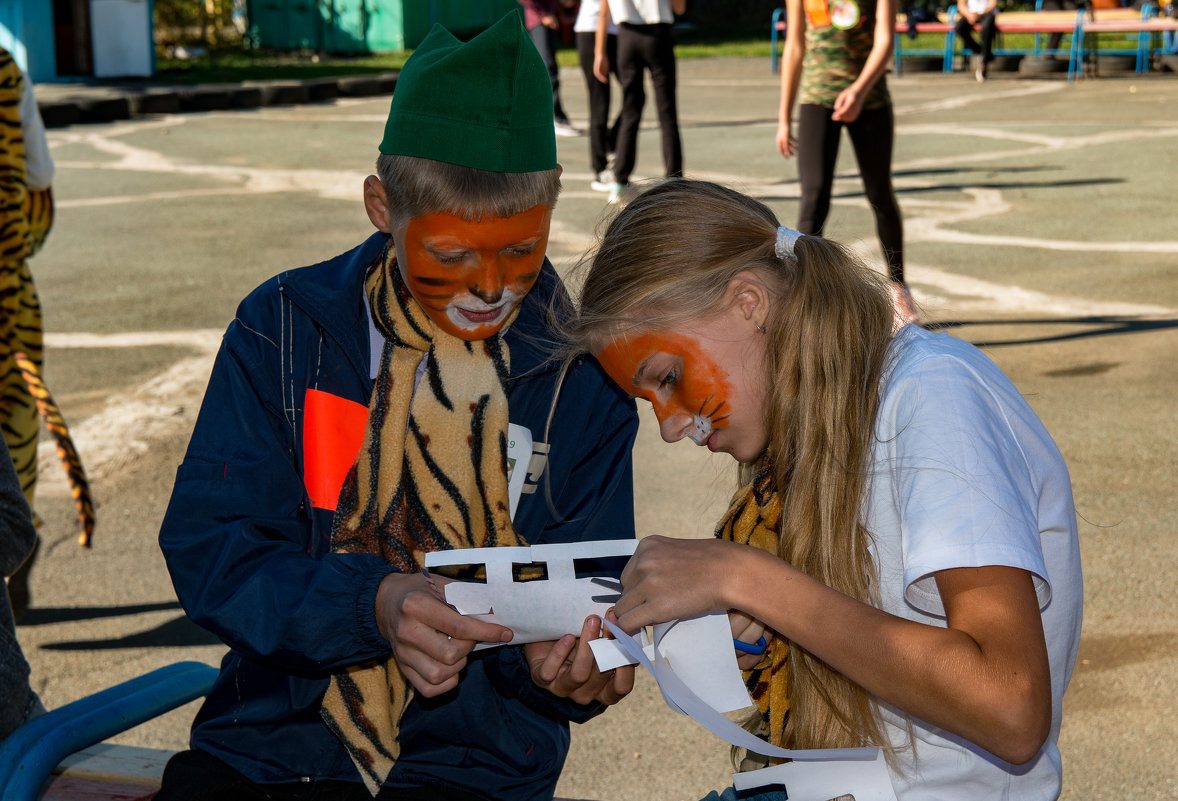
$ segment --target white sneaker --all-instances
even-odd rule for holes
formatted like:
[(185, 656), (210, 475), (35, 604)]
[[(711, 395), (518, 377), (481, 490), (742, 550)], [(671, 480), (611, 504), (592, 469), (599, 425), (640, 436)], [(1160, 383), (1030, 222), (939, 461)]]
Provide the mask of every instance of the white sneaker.
[(610, 189), (608, 201), (611, 204), (624, 205), (634, 198), (638, 191), (629, 183), (624, 184), (614, 183)]
[(556, 136), (574, 137), (582, 135), (582, 132), (568, 121), (555, 120), (554, 124)]
[(607, 168), (599, 173), (590, 183), (590, 187), (593, 191), (604, 192), (611, 192), (616, 182), (613, 174), (611, 170)]

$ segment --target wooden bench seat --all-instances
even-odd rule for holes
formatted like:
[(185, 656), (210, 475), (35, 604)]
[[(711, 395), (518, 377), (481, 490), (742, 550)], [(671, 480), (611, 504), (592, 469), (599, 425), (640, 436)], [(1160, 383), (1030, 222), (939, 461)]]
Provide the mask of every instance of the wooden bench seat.
[(63, 760), (43, 786), (39, 801), (148, 801), (158, 792), (164, 768), (173, 751), (103, 743), (99, 743), (72, 754)]
[[(1041, 57), (1047, 55), (1068, 57), (1068, 81), (1074, 80), (1089, 57), (1097, 53), (1135, 55), (1137, 72), (1149, 71), (1152, 52), (1178, 53), (1178, 20), (1153, 16), (1156, 10), (1148, 4), (1139, 11), (1131, 8), (1102, 8), (1095, 11), (1056, 11), (1000, 12), (995, 19), (998, 33), (1019, 33), (1036, 34), (1033, 48), (994, 48), (994, 55)], [(916, 33), (940, 34), (945, 38), (941, 48), (904, 48), (904, 38), (911, 30), (906, 18), (900, 17), (896, 21), (893, 58), (895, 74), (902, 74), (904, 56), (932, 56), (940, 58), (943, 72), (953, 72), (956, 52), (955, 31), (956, 6), (951, 6), (941, 20), (915, 23)], [(1100, 51), (1086, 38), (1103, 33), (1138, 34), (1134, 48)], [(771, 71), (778, 71), (778, 42), (788, 28), (784, 8), (779, 8), (773, 12), (771, 23)], [(1067, 48), (1048, 49), (1041, 46), (1038, 34), (1061, 34), (1071, 37)], [(1165, 37), (1165, 44), (1156, 48), (1154, 40), (1160, 35)]]

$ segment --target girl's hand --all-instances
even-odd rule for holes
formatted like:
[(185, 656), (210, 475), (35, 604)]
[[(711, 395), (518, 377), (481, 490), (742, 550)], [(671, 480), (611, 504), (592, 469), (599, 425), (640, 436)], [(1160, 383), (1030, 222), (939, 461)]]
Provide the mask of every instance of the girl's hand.
[(855, 86), (850, 86), (837, 96), (833, 109), (832, 120), (847, 123), (854, 122), (860, 115), (864, 98)]
[(791, 131), (791, 124), (788, 119), (783, 122), (779, 122), (776, 138), (776, 145), (779, 153), (785, 158), (789, 158), (796, 154), (797, 146), (797, 142)]
[[(744, 613), (734, 609), (729, 609), (728, 616), (733, 639), (753, 645), (763, 636), (767, 642), (775, 635), (762, 622)], [(752, 669), (764, 659), (764, 654), (750, 654), (737, 650), (737, 665), (743, 670)]]
[(727, 610), (731, 605), (726, 600), (726, 589), (731, 577), (739, 577), (739, 571), (733, 566), (745, 547), (721, 540), (689, 540), (650, 536), (642, 539), (621, 576), (624, 591), (615, 608), (619, 618), (618, 624), (624, 631), (633, 632), (645, 626), (710, 612)]

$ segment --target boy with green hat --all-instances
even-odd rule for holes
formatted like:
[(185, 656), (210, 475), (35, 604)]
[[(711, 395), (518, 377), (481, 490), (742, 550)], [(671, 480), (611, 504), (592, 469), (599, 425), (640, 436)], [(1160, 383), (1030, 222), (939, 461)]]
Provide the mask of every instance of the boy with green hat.
[(228, 330), (159, 537), (177, 593), (188, 614), (231, 646), (220, 673), (193, 726), (191, 748), (170, 760), (158, 799), (260, 798), (551, 799), (569, 745), (568, 720), (585, 721), (631, 690), (632, 670), (598, 674), (587, 643), (601, 631), (600, 619), (587, 620), (579, 638), (471, 651), (477, 643), (510, 641), (510, 630), (459, 615), (442, 601), (442, 579), (420, 570), (425, 553), (438, 549), (633, 537), (630, 450), (637, 426), (633, 405), (591, 360), (577, 363), (564, 378), (555, 417), (547, 421), (561, 375), (549, 349), (548, 310), (563, 289), (544, 253), (559, 183), (547, 74), (515, 11), (465, 45), (437, 26), (404, 66), (392, 103), (375, 175), (364, 181), (364, 205), (378, 232), (357, 248), (326, 263), (281, 274), (247, 296)]

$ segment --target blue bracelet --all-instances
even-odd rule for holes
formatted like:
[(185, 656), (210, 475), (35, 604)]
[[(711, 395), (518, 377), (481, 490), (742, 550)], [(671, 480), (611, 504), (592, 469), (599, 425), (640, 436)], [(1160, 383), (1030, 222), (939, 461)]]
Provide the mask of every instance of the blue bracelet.
[(744, 653), (758, 655), (763, 654), (767, 648), (768, 644), (763, 634), (753, 645), (739, 640), (733, 639), (735, 649)]

